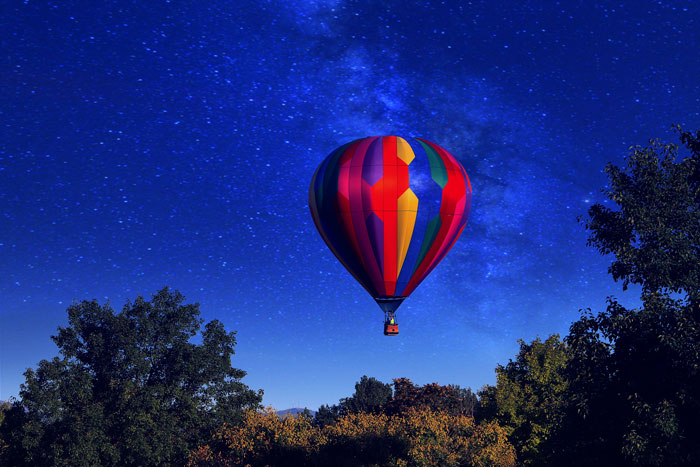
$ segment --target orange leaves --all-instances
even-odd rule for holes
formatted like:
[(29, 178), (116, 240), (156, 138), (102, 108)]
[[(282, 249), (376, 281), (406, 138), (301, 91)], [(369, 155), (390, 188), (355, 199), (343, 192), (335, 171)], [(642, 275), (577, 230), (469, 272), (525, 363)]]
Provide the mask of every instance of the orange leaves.
[(280, 418), (271, 409), (265, 412), (248, 411), (239, 427), (222, 426), (209, 445), (201, 447), (190, 455), (189, 466), (270, 465), (326, 465), (457, 466), (515, 466), (515, 451), (508, 441), (504, 430), (494, 423), (476, 424), (471, 416), (451, 415), (443, 411), (434, 411), (427, 408), (411, 408), (400, 414), (388, 416), (384, 414), (356, 413), (345, 415), (334, 424), (320, 428), (313, 426), (310, 419), (303, 416)]

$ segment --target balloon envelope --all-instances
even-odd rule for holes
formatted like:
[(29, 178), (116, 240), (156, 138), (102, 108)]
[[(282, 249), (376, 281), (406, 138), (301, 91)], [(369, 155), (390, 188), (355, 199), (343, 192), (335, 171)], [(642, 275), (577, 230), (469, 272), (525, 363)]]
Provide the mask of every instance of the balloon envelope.
[(429, 274), (453, 246), (465, 226), (471, 205), (471, 186), (465, 170), (455, 157), (437, 144), (418, 138), (405, 138), (394, 136), (374, 136), (353, 141), (336, 149), (320, 164), (313, 177), (310, 188), (310, 210), (316, 226), (327, 245), (339, 260), (385, 311), (393, 311)]

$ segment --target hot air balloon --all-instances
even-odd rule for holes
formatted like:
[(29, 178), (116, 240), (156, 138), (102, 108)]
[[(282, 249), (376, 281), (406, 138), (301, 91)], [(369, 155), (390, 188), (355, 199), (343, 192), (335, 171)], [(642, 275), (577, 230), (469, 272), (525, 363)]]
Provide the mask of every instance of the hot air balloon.
[(471, 186), (465, 170), (455, 157), (439, 145), (423, 139), (393, 136), (375, 136), (355, 140), (338, 148), (325, 158), (315, 172), (310, 185), (309, 204), (314, 223), (323, 239), (335, 256), (376, 301), (385, 314), (384, 335), (398, 335), (396, 310), (447, 254), (465, 227), (471, 204)]

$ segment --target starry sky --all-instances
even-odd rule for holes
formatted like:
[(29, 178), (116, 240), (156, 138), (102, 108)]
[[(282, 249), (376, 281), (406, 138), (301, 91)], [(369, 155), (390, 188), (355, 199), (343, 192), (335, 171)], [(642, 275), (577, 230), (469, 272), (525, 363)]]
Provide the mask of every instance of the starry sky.
[[(592, 203), (604, 201), (605, 163), (623, 164), (629, 147), (654, 137), (677, 143), (671, 124), (700, 129), (700, 10), (695, 2), (383, 1), (56, 1), (9, 1), (0, 7), (0, 400), (17, 396), (25, 369), (58, 354), (50, 336), (67, 323), (66, 308), (73, 300), (96, 299), (120, 309), (128, 297), (149, 296), (167, 284), (201, 306), (203, 319), (217, 319), (239, 334), (233, 365), (248, 372), (243, 382), (266, 391), (263, 403), (280, 409), (333, 403), (353, 392), (353, 383), (366, 374), (386, 382), (405, 376), (417, 383), (457, 384), (475, 389), (495, 382), (494, 368), (516, 355), (518, 340), (565, 333), (584, 307), (600, 311), (611, 294), (630, 307), (638, 304), (638, 289), (625, 291), (606, 274), (610, 260), (586, 245), (586, 231), (577, 220)], [(453, 250), (399, 309), (401, 335), (389, 338), (382, 335), (382, 311), (330, 252), (315, 229), (308, 208), (308, 187), (315, 168), (335, 147), (359, 137), (392, 134), (418, 136), (442, 145), (459, 159), (472, 180), (473, 198), (470, 220)]]

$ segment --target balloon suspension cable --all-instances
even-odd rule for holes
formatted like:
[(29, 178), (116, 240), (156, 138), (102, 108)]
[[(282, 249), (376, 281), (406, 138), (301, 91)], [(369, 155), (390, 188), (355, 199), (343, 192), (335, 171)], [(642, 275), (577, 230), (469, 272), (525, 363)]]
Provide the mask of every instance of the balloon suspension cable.
[(406, 297), (400, 296), (396, 297), (378, 297), (374, 299), (380, 307), (384, 313), (385, 317), (385, 323), (390, 324), (396, 324), (396, 311)]

